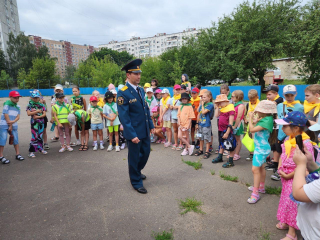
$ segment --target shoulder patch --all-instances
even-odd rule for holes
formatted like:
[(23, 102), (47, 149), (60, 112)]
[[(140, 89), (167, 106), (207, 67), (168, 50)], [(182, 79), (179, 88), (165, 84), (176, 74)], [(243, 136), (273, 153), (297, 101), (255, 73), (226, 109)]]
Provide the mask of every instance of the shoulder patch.
[(123, 105), (124, 101), (124, 98), (120, 96), (119, 96), (117, 100), (117, 104), (119, 105)]
[(124, 91), (128, 89), (128, 88), (129, 87), (125, 86), (120, 90), (123, 91)]

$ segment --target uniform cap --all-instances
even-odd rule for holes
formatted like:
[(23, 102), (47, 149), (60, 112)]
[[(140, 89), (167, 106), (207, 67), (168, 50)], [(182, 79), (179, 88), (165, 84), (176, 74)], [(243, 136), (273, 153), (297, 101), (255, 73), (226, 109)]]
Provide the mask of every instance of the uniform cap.
[(126, 64), (121, 70), (122, 71), (126, 71), (126, 73), (140, 73), (142, 72), (140, 68), (141, 63), (142, 65), (142, 60), (140, 59), (136, 59)]
[(174, 87), (175, 90), (180, 89), (181, 89), (181, 86), (177, 84), (175, 84)]
[(158, 112), (158, 106), (156, 106), (152, 108), (151, 112)]

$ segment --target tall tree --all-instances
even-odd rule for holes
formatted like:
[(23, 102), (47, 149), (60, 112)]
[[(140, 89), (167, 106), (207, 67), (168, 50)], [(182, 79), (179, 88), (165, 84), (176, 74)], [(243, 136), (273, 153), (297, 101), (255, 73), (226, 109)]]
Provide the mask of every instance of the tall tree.
[(73, 65), (67, 65), (66, 68), (66, 73), (64, 79), (70, 82), (72, 82), (74, 77), (74, 75), (76, 71), (76, 67)]
[(11, 77), (7, 74), (5, 70), (1, 70), (0, 73), (0, 90), (3, 89), (9, 89), (13, 87), (13, 82)]
[(4, 53), (0, 48), (0, 72), (3, 70), (7, 71), (7, 64), (8, 64)]
[(123, 67), (125, 64), (134, 59), (134, 56), (130, 54), (126, 51), (119, 52), (111, 49), (105, 48), (103, 48), (99, 51), (95, 52), (90, 55), (89, 60), (92, 59), (104, 60), (105, 56), (109, 55), (114, 62), (119, 66)]

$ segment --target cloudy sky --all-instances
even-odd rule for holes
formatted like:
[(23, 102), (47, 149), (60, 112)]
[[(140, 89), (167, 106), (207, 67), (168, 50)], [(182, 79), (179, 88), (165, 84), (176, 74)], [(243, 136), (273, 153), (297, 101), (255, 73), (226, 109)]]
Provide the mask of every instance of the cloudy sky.
[(107, 43), (112, 40), (116, 40), (120, 41), (129, 39), (133, 36), (146, 37), (152, 36), (158, 33), (171, 33), (180, 32), (189, 27), (202, 28), (209, 27), (212, 21), (216, 21), (220, 17), (231, 12), (242, 0), (199, 0), (195, 1), (185, 0), (162, 0), (158, 1), (150, 0), (136, 0), (132, 1), (126, 0), (52, 0), (48, 1), (38, 0), (17, 0), (19, 13), (21, 30), (27, 35), (37, 35), (47, 39), (60, 40), (66, 40), (78, 44), (89, 44), (98, 47), (99, 44)]

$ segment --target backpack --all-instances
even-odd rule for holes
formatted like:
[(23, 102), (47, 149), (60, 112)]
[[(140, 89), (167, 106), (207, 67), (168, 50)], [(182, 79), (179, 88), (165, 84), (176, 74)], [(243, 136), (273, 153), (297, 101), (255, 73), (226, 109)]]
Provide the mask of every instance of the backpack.
[(221, 147), (226, 150), (231, 152), (234, 151), (237, 145), (237, 142), (234, 134), (233, 133), (232, 129), (231, 127), (231, 132), (230, 132), (228, 137), (226, 138), (228, 139), (224, 139), (222, 138), (224, 134), (225, 134), (227, 130), (222, 131), (220, 136), (218, 137), (220, 137)]

